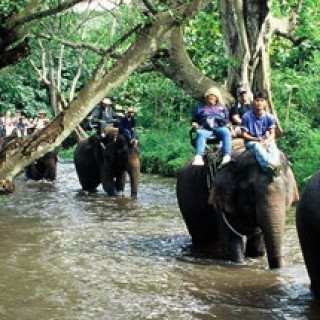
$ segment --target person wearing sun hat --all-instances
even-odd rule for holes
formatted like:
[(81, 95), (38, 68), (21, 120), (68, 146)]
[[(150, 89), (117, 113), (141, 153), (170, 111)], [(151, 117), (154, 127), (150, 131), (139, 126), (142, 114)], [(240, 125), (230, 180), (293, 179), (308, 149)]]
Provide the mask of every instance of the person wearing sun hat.
[(136, 124), (136, 120), (134, 116), (135, 111), (133, 107), (129, 107), (126, 112), (125, 116), (120, 119), (119, 130), (124, 134), (128, 141), (131, 146), (136, 146), (137, 144), (137, 137), (135, 131)]
[(100, 134), (104, 131), (105, 127), (110, 126), (112, 126), (115, 119), (116, 115), (112, 107), (112, 101), (110, 98), (106, 97), (101, 102), (98, 108), (93, 111), (90, 121), (90, 125), (94, 127), (97, 127), (97, 133)]
[(50, 121), (49, 120), (46, 116), (46, 111), (44, 110), (40, 110), (38, 113), (38, 117), (33, 121), (33, 125), (34, 129), (38, 130), (42, 129), (48, 125)]
[(194, 109), (191, 126), (193, 130), (196, 130), (196, 139), (195, 144), (196, 154), (192, 163), (192, 165), (200, 166), (204, 165), (203, 157), (207, 140), (212, 136), (216, 136), (222, 143), (221, 151), (223, 156), (221, 165), (227, 164), (231, 159), (231, 134), (227, 125), (229, 122), (229, 113), (227, 108), (221, 104), (222, 100), (219, 88), (212, 87), (207, 90), (204, 95), (206, 102), (199, 105)]

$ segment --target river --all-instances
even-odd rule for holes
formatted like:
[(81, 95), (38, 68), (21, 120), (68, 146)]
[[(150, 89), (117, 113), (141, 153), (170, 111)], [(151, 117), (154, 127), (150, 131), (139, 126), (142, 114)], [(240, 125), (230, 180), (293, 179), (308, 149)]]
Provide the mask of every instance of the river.
[(267, 269), (266, 259), (248, 260), (242, 266), (191, 255), (189, 237), (177, 205), (174, 179), (164, 179), (157, 176), (142, 175), (138, 199), (120, 198), (109, 198), (100, 190), (95, 195), (81, 192), (73, 164), (59, 163), (58, 180), (54, 183), (25, 181), (23, 177), (17, 177), (17, 191), (0, 199), (0, 319), (24, 320), (29, 319), (78, 319), (231, 319), (320, 319), (320, 309), (313, 301), (309, 289), (309, 282), (298, 243), (295, 229), (293, 212), (289, 213), (284, 247), (286, 264), (282, 270), (271, 271)]

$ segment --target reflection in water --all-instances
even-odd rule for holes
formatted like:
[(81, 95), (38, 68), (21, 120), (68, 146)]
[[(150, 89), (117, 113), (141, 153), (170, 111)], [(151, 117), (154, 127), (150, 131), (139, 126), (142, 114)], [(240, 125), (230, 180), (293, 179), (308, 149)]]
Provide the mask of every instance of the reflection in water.
[(302, 259), (293, 222), (288, 219), (288, 224), (285, 247), (287, 266), (279, 271), (266, 270), (266, 259), (248, 260), (242, 266), (214, 260), (203, 256), (195, 256), (191, 248), (190, 239), (177, 207), (173, 180), (150, 176), (143, 176), (138, 200), (134, 201), (128, 198), (109, 198), (101, 190), (95, 194), (88, 194), (81, 191), (71, 164), (60, 164), (57, 181), (53, 184), (42, 182), (25, 182), (22, 177), (17, 180), (18, 192), (0, 199), (0, 290), (0, 319), (207, 319), (318, 319), (319, 308), (313, 303), (308, 287), (308, 280)]

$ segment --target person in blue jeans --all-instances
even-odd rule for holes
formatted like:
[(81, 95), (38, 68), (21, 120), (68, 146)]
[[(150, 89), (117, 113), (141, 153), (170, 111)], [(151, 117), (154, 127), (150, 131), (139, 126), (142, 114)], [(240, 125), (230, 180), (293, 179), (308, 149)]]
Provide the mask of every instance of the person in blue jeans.
[(192, 163), (199, 166), (204, 165), (203, 157), (207, 140), (214, 135), (216, 137), (222, 142), (222, 146), (221, 151), (223, 156), (221, 165), (227, 164), (231, 159), (231, 133), (227, 125), (229, 122), (229, 113), (227, 108), (221, 104), (221, 100), (220, 91), (216, 88), (209, 88), (205, 94), (205, 103), (201, 104), (194, 109), (192, 120), (192, 128), (197, 131), (195, 146), (196, 154)]
[(242, 135), (245, 141), (246, 148), (251, 151), (262, 168), (265, 172), (271, 171), (277, 175), (279, 173), (280, 165), (280, 155), (275, 140), (275, 131), (276, 125), (274, 116), (265, 110), (266, 104), (266, 95), (262, 92), (257, 92), (254, 94), (253, 109), (245, 113), (242, 118)]
[(134, 116), (134, 109), (133, 107), (129, 107), (124, 117), (121, 118), (119, 126), (120, 131), (124, 134), (128, 141), (130, 145), (135, 146), (136, 146), (138, 141), (136, 135), (135, 130), (136, 124), (136, 120)]

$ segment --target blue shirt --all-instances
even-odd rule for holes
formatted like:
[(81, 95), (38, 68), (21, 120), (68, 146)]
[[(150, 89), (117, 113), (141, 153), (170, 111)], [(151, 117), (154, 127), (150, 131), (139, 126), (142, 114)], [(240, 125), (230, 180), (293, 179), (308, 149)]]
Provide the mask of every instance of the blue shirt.
[(252, 109), (251, 111), (245, 113), (242, 118), (242, 129), (248, 133), (252, 136), (257, 137), (264, 137), (267, 131), (268, 131), (273, 128), (275, 128), (275, 119), (273, 115), (265, 111), (263, 113), (261, 116), (256, 116)]
[(227, 108), (219, 104), (213, 106), (209, 106), (202, 104), (195, 108), (195, 109), (193, 113), (192, 122), (197, 122), (199, 125), (208, 130), (212, 130), (212, 129), (228, 123), (229, 121), (229, 113)]
[(120, 126), (120, 129), (124, 130), (128, 129), (127, 130), (133, 131), (132, 130), (136, 125), (136, 121), (134, 117), (130, 117), (124, 116), (126, 117), (121, 118), (119, 128)]

